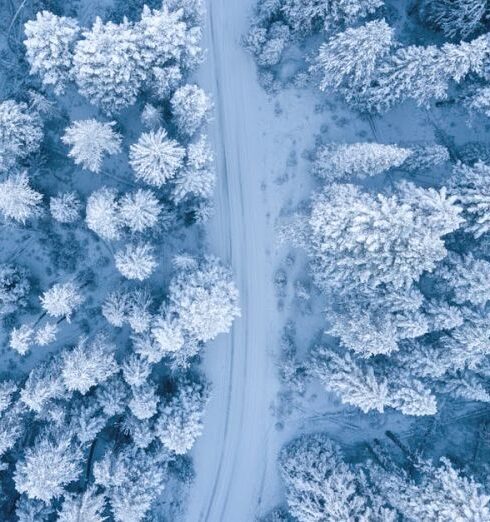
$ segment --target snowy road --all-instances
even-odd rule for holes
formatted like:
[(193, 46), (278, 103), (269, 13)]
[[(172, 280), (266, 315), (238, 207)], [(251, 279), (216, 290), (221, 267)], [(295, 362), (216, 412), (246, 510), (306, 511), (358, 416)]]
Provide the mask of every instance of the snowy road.
[(272, 107), (267, 105), (266, 95), (257, 84), (255, 66), (239, 45), (240, 36), (245, 32), (251, 7), (249, 0), (207, 0), (208, 17), (204, 44), (209, 54), (200, 79), (204, 87), (213, 94), (215, 102), (215, 120), (211, 126), (218, 170), (218, 184), (216, 196), (216, 215), (209, 228), (209, 248), (232, 266), (241, 295), (242, 317), (236, 322), (231, 335), (223, 336), (206, 348), (203, 367), (213, 384), (213, 395), (205, 420), (205, 430), (194, 451), (196, 479), (191, 491), (186, 521), (232, 522), (251, 522), (260, 508), (263, 487), (274, 489), (278, 481), (275, 467), (275, 446), (271, 442), (275, 435), (274, 420), (270, 407), (277, 391), (277, 376), (271, 351), (277, 346), (277, 326), (272, 276), (273, 269), (269, 250), (274, 243), (272, 223), (268, 217), (267, 190), (262, 185), (274, 163), (273, 146), (264, 135), (268, 122), (273, 121)]

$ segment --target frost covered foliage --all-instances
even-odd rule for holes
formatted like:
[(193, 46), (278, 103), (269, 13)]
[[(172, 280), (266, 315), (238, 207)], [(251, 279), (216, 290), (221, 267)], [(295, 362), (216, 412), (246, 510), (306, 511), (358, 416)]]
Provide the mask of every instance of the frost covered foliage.
[(12, 100), (6, 100), (0, 104), (0, 172), (7, 170), (15, 166), (17, 162), (25, 159), (39, 149), (43, 137), (43, 133), (39, 116), (31, 111), (25, 103), (18, 103)]
[(152, 91), (160, 98), (167, 99), (177, 87), (183, 75), (194, 68), (202, 61), (202, 51), (199, 44), (201, 37), (201, 16), (194, 13), (203, 11), (201, 3), (197, 1), (180, 7), (180, 2), (174, 2), (153, 10), (144, 5), (140, 20), (134, 23), (125, 18), (118, 24), (111, 21), (104, 22), (98, 16), (90, 29), (81, 29), (76, 20), (63, 16), (58, 16), (46, 11), (38, 13), (35, 20), (28, 21), (25, 26), (27, 58), (31, 66), (31, 73), (39, 75), (44, 85), (53, 87), (55, 94), (62, 94), (68, 81), (75, 81), (81, 94), (108, 114), (114, 114), (135, 103), (138, 96), (143, 90)]
[(205, 91), (196, 85), (189, 84), (179, 88), (175, 92), (170, 101), (172, 113), (180, 133), (191, 138), (207, 119), (212, 107), (211, 101)]
[(27, 172), (15, 174), (11, 174), (4, 181), (0, 183), (0, 213), (8, 220), (12, 220), (24, 224), (30, 219), (39, 216), (41, 211), (40, 206), (42, 199), (42, 195), (30, 187)]
[(80, 219), (81, 209), (81, 204), (80, 200), (76, 194), (72, 192), (65, 193), (62, 193), (54, 197), (50, 198), (50, 213), (55, 220), (61, 223), (72, 223)]
[(28, 272), (25, 268), (12, 264), (0, 264), (0, 316), (11, 313), (18, 309), (26, 306), (31, 286), (28, 276)]
[(315, 267), (315, 277), (320, 285), (348, 286), (363, 284), (373, 287), (385, 284), (398, 288), (409, 285), (420, 277), (424, 271), (431, 272), (447, 253), (444, 242), (444, 236), (458, 229), (463, 221), (461, 215), (462, 209), (456, 203), (456, 197), (448, 195), (446, 190), (424, 189), (407, 183), (399, 185), (397, 192), (391, 196), (380, 194), (374, 195), (362, 191), (354, 185), (334, 185), (315, 197), (309, 221), (310, 232), (310, 249)]
[(293, 40), (318, 32), (329, 32), (334, 29), (351, 25), (374, 13), (377, 9), (383, 5), (383, 0), (329, 0), (325, 1), (315, 0), (274, 0), (257, 3), (251, 28), (245, 38), (245, 47), (255, 55), (258, 65), (268, 67), (278, 64), (288, 44)]
[(376, 143), (355, 143), (353, 144), (332, 144), (319, 148), (316, 152), (316, 156), (313, 168), (314, 173), (329, 181), (333, 181), (338, 179), (361, 178), (378, 175), (390, 169), (401, 166), (412, 154), (412, 150), (392, 145), (388, 145)]
[(117, 193), (114, 189), (103, 187), (90, 195), (87, 201), (86, 214), (86, 219), (87, 227), (98, 235), (103, 239), (108, 240), (115, 240), (120, 238), (122, 224), (119, 212), (119, 204), (117, 200)]
[(157, 264), (152, 247), (148, 244), (142, 243), (140, 244), (128, 245), (122, 250), (115, 253), (115, 263), (116, 267), (123, 276), (128, 279), (134, 279), (142, 281), (148, 278), (156, 268)]
[(280, 455), (280, 469), (286, 488), (286, 495), (290, 514), (301, 522), (351, 520), (380, 520), (393, 522), (397, 520), (438, 520), (445, 522), (456, 520), (486, 520), (490, 514), (489, 497), (484, 485), (461, 473), (448, 459), (442, 458), (437, 465), (427, 460), (417, 459), (409, 464), (415, 472), (411, 474), (407, 473), (407, 464), (399, 464), (385, 455), (376, 460), (361, 461), (355, 464), (348, 462), (339, 446), (320, 433), (301, 437), (285, 446)]
[(73, 313), (80, 307), (84, 300), (80, 290), (74, 282), (70, 281), (66, 283), (57, 283), (48, 290), (44, 292), (40, 299), (42, 308), (45, 310), (48, 315), (57, 318), (66, 318), (69, 322)]
[(465, 39), (484, 28), (488, 20), (490, 13), (490, 7), (487, 0), (425, 0), (419, 8), (422, 16), (432, 25), (439, 29), (449, 38), (458, 38)]
[(160, 188), (169, 180), (173, 178), (182, 167), (185, 154), (185, 149), (179, 145), (177, 141), (168, 137), (167, 132), (163, 129), (158, 129), (141, 135), (137, 143), (132, 145), (130, 151), (130, 163), (135, 173), (136, 178), (150, 185)]
[[(240, 313), (238, 305), (238, 292), (229, 269), (225, 268), (216, 258), (208, 257), (199, 263), (193, 260), (172, 279), (169, 288), (169, 298), (164, 322), (174, 319), (178, 322), (182, 331), (192, 339), (199, 341), (206, 342), (214, 338), (218, 335), (229, 331), (233, 321)], [(158, 322), (153, 331), (157, 340), (160, 329)]]
[(94, 119), (75, 121), (65, 130), (65, 134), (62, 138), (63, 143), (71, 147), (68, 155), (74, 159), (75, 164), (80, 165), (85, 169), (89, 170), (96, 173), (100, 172), (104, 156), (120, 153), (121, 147), (121, 143), (122, 139), (121, 135), (113, 130), (114, 122), (100, 122)]
[(36, 14), (36, 19), (26, 22), (24, 29), (26, 38), (24, 42), (27, 51), (26, 56), (31, 68), (31, 74), (38, 74), (42, 81), (43, 85), (52, 87), (56, 94), (63, 94), (67, 83), (71, 80), (71, 71), (73, 64), (73, 50), (75, 42), (79, 38), (80, 28), (75, 19), (62, 16), (58, 16), (47, 11), (43, 11)]

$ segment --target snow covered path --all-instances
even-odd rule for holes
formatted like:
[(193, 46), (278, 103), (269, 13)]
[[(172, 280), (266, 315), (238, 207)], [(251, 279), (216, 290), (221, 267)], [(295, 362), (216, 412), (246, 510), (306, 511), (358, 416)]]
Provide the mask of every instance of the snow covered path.
[(194, 450), (196, 480), (192, 487), (187, 518), (189, 522), (252, 521), (259, 507), (264, 486), (271, 490), (277, 485), (277, 474), (275, 468), (275, 448), (271, 440), (275, 437), (274, 420), (270, 407), (277, 391), (277, 372), (271, 352), (277, 345), (278, 325), (272, 278), (273, 267), (269, 250), (274, 245), (273, 224), (269, 217), (266, 188), (261, 184), (274, 165), (273, 144), (264, 135), (268, 125), (274, 118), (272, 107), (268, 106), (266, 96), (257, 83), (254, 64), (239, 45), (240, 36), (245, 32), (251, 7), (249, 0), (207, 0), (208, 18), (204, 45), (210, 54), (199, 78), (204, 87), (213, 94), (215, 102), (215, 121), (211, 124), (219, 179), (216, 196), (216, 214), (209, 228), (209, 249), (232, 266), (241, 296), (242, 318), (236, 321), (231, 335), (221, 337), (207, 348), (204, 357), (204, 368), (213, 385), (213, 395), (205, 420), (205, 430)]

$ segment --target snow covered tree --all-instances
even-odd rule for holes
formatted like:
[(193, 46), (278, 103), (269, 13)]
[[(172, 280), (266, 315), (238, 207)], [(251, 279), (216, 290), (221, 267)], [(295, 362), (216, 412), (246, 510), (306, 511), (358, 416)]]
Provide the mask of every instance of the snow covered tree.
[(6, 219), (11, 219), (25, 225), (27, 220), (34, 218), (40, 214), (39, 204), (41, 203), (43, 196), (29, 186), (29, 179), (26, 172), (16, 174), (12, 174), (4, 181), (0, 183), (0, 211)]
[(490, 9), (487, 0), (424, 0), (421, 10), (422, 14), (429, 22), (442, 30), (445, 36), (452, 38), (456, 38), (465, 39), (470, 36), (483, 27), (485, 22), (490, 14)]
[(212, 168), (213, 159), (213, 155), (206, 138), (203, 134), (196, 142), (189, 144), (184, 168), (179, 172), (174, 180), (173, 199), (177, 204), (189, 196), (200, 197), (206, 199), (211, 197), (213, 192), (216, 180), (215, 172)]
[(113, 130), (114, 122), (100, 122), (94, 119), (74, 121), (66, 130), (62, 139), (63, 143), (71, 147), (69, 154), (74, 160), (75, 164), (80, 165), (85, 169), (96, 173), (100, 172), (104, 156), (120, 153), (121, 149), (122, 136)]
[(114, 291), (108, 295), (102, 306), (102, 314), (111, 325), (120, 328), (126, 322), (129, 305), (128, 293), (121, 291)]
[(177, 390), (171, 397), (163, 399), (159, 409), (159, 414), (155, 426), (155, 432), (162, 443), (167, 449), (179, 455), (187, 453), (192, 447), (196, 439), (201, 435), (203, 427), (202, 419), (204, 415), (204, 411), (209, 395), (208, 387), (202, 383), (187, 381), (177, 382)]
[(359, 361), (355, 361), (353, 357), (347, 353), (341, 356), (325, 347), (318, 347), (313, 354), (310, 370), (328, 391), (339, 394), (343, 403), (358, 407), (365, 413), (374, 410), (384, 413), (384, 408), (391, 405), (387, 380), (376, 376), (372, 368)]
[(390, 406), (400, 411), (405, 415), (419, 416), (434, 415), (437, 413), (437, 401), (432, 391), (419, 380), (405, 377), (395, 382), (391, 387), (392, 400)]
[(54, 323), (47, 322), (36, 330), (34, 339), (36, 343), (40, 346), (45, 346), (55, 341), (58, 331), (58, 324)]
[(485, 86), (479, 88), (470, 96), (465, 100), (464, 100), (467, 107), (472, 110), (478, 113), (483, 113), (485, 116), (490, 117), (490, 87)]
[(392, 168), (400, 167), (412, 154), (411, 150), (393, 145), (374, 143), (354, 143), (352, 144), (331, 144), (319, 148), (316, 152), (316, 156), (313, 168), (314, 173), (329, 181), (332, 181), (348, 177), (354, 177), (361, 178), (378, 175)]
[(414, 339), (429, 332), (429, 322), (422, 310), (423, 296), (415, 288), (396, 290), (390, 288), (386, 291), (379, 288), (375, 290), (354, 291), (336, 296), (336, 307), (326, 315), (331, 323), (329, 333), (340, 338), (343, 345), (364, 357), (382, 354), (387, 355), (398, 350), (400, 341), (407, 339)]
[(330, 38), (327, 42), (321, 45), (313, 70), (318, 70), (321, 76), (320, 88), (323, 92), (326, 88), (341, 89), (344, 95), (349, 99), (353, 98), (365, 91), (373, 79), (379, 65), (388, 55), (394, 44), (394, 30), (383, 20), (376, 20), (356, 28), (351, 28)]
[(182, 81), (183, 77), (179, 66), (173, 65), (163, 67), (153, 67), (153, 79), (151, 85), (151, 89), (156, 98), (160, 100), (166, 100), (170, 98), (175, 90), (176, 90)]
[(156, 392), (156, 388), (153, 384), (146, 382), (138, 386), (133, 386), (131, 390), (132, 394), (128, 404), (128, 406), (131, 412), (137, 419), (142, 420), (150, 419), (157, 413), (157, 409), (159, 398)]
[(117, 192), (111, 188), (103, 187), (95, 191), (90, 195), (87, 201), (86, 212), (86, 221), (88, 228), (105, 240), (116, 240), (120, 238), (121, 234), (121, 229), (123, 224), (119, 212), (119, 204), (117, 201)]
[(182, 135), (192, 137), (207, 120), (212, 109), (212, 103), (205, 91), (196, 85), (186, 84), (175, 91), (170, 101), (172, 114), (175, 120), (178, 130)]
[(326, 1), (320, 0), (283, 0), (277, 4), (294, 31), (299, 33), (306, 34), (322, 29), (327, 32), (333, 28), (354, 23), (358, 20), (364, 18), (370, 14), (374, 13), (379, 7), (383, 5), (383, 0), (339, 0), (334, 1), (330, 0)]
[(437, 263), (447, 255), (443, 236), (457, 229), (463, 220), (460, 216), (461, 208), (455, 204), (456, 197), (446, 195), (446, 190), (424, 189), (407, 183), (399, 185), (397, 193), (390, 196), (379, 194), (375, 197), (352, 185), (334, 185), (314, 198), (309, 224), (311, 230), (309, 247), (313, 258), (315, 279), (320, 286), (345, 288), (361, 284), (373, 287), (389, 283), (395, 288), (407, 287), (425, 271), (432, 271)]
[(28, 277), (28, 273), (26, 269), (17, 265), (6, 263), (0, 264), (0, 316), (14, 312), (17, 308), (21, 308), (26, 306), (30, 290), (30, 283)]
[(298, 438), (282, 449), (280, 456), (280, 471), (286, 487), (286, 497), (290, 512), (299, 522), (330, 521), (370, 520), (368, 504), (369, 499), (360, 491), (360, 485), (355, 473), (343, 460), (340, 448), (334, 444), (322, 434), (315, 434)]
[(441, 145), (435, 144), (429, 145), (417, 145), (410, 148), (411, 153), (403, 163), (401, 168), (410, 172), (415, 172), (432, 168), (448, 162), (450, 158), (449, 152), (447, 148)]
[(114, 347), (103, 336), (99, 336), (89, 342), (85, 339), (80, 340), (76, 347), (70, 350), (66, 350), (62, 353), (61, 372), (64, 384), (69, 391), (77, 391), (84, 395), (93, 387), (105, 381), (118, 371), (118, 366), (114, 356)]
[(163, 490), (167, 473), (168, 454), (158, 448), (147, 451), (139, 449), (133, 446), (128, 446), (116, 453), (108, 450), (103, 458), (94, 464), (94, 471), (95, 483), (103, 488), (111, 508), (115, 521), (120, 522), (142, 522), (154, 502)]
[(10, 334), (9, 339), (9, 347), (15, 351), (20, 355), (25, 355), (30, 349), (33, 343), (34, 330), (31, 325), (24, 324), (17, 328), (13, 328)]
[(50, 211), (52, 218), (61, 223), (72, 223), (80, 219), (81, 209), (81, 203), (76, 193), (72, 192), (67, 192), (65, 193), (61, 193), (54, 197), (50, 197)]
[(90, 31), (86, 31), (82, 33), (83, 38), (76, 43), (73, 59), (73, 74), (81, 94), (91, 102), (100, 107), (107, 113), (111, 114), (116, 113), (135, 102), (145, 76), (145, 71), (140, 44), (140, 36), (133, 26), (125, 19), (120, 25), (112, 22), (103, 23), (101, 19), (97, 17)]
[(137, 244), (129, 244), (122, 250), (117, 251), (114, 256), (115, 260), (115, 266), (124, 277), (128, 279), (142, 281), (148, 278), (154, 271), (158, 264), (156, 260), (152, 246), (147, 243), (141, 243)]
[(119, 374), (115, 374), (103, 383), (98, 385), (95, 392), (97, 403), (106, 415), (110, 417), (116, 415), (122, 414), (126, 408), (129, 397), (129, 389)]
[(135, 172), (136, 178), (150, 185), (160, 188), (182, 168), (185, 155), (185, 149), (179, 145), (177, 141), (168, 138), (167, 133), (164, 129), (158, 129), (141, 135), (137, 143), (132, 145), (130, 149), (130, 163)]
[(165, 355), (170, 352), (178, 351), (185, 345), (185, 340), (182, 327), (179, 321), (172, 320), (167, 317), (158, 316), (154, 321), (152, 325), (151, 332), (153, 338), (158, 347), (157, 353), (154, 353), (153, 349), (146, 355), (151, 362), (158, 362)]
[(132, 232), (142, 232), (149, 228), (153, 227), (157, 224), (159, 215), (161, 211), (161, 206), (155, 194), (150, 190), (139, 189), (135, 192), (126, 194), (119, 200), (119, 214), (122, 221)]
[(124, 379), (128, 385), (136, 387), (145, 384), (151, 372), (151, 367), (148, 361), (135, 354), (131, 354), (122, 362), (122, 371)]
[(238, 291), (232, 279), (231, 272), (220, 263), (216, 258), (209, 257), (187, 270), (183, 270), (173, 278), (169, 286), (169, 313), (177, 317), (182, 328), (190, 337), (200, 341), (206, 342), (214, 338), (221, 333), (229, 332), (233, 321), (240, 313), (238, 302)]
[(448, 258), (446, 263), (439, 268), (436, 273), (436, 277), (444, 280), (453, 292), (455, 302), (460, 305), (467, 303), (471, 303), (477, 306), (484, 306), (490, 298), (490, 262), (475, 258), (471, 253), (461, 257), (453, 255)]
[(193, 26), (198, 26), (202, 25), (203, 19), (205, 13), (205, 9), (203, 0), (167, 0), (166, 5), (170, 11), (183, 10), (183, 19), (188, 25)]
[(25, 404), (29, 409), (37, 413), (41, 413), (49, 402), (55, 399), (59, 399), (65, 396), (66, 391), (61, 374), (61, 367), (58, 359), (51, 359), (50, 361), (39, 364), (31, 371), (20, 393), (21, 402)]
[(161, 127), (163, 122), (162, 112), (158, 108), (151, 104), (147, 103), (144, 108), (141, 114), (141, 120), (144, 126), (151, 130), (156, 129)]
[(457, 199), (464, 209), (464, 216), (466, 219), (464, 226), (465, 230), (473, 235), (477, 239), (483, 235), (490, 231), (490, 167), (479, 161), (472, 167), (459, 163), (454, 169), (450, 185), (451, 192)]
[(426, 47), (413, 45), (401, 48), (382, 63), (378, 69), (375, 85), (366, 91), (366, 98), (363, 102), (368, 109), (379, 111), (387, 110), (397, 103), (410, 99), (414, 100), (419, 106), (427, 106), (433, 101), (446, 99), (451, 81), (460, 82), (468, 73), (473, 72), (479, 74), (483, 73), (483, 66), (487, 59), (490, 51), (489, 43), (486, 37), (481, 37), (469, 42), (462, 42), (458, 45), (446, 44), (440, 48), (432, 45)]
[(56, 15), (47, 11), (37, 12), (36, 19), (25, 23), (24, 30), (26, 37), (24, 44), (27, 50), (26, 56), (31, 68), (31, 74), (38, 74), (44, 86), (51, 86), (56, 94), (63, 94), (66, 84), (71, 78), (71, 70), (73, 63), (73, 50), (75, 42), (79, 38), (80, 28), (76, 19)]
[(141, 449), (147, 449), (156, 437), (153, 428), (153, 422), (148, 419), (142, 421), (131, 415), (126, 415), (123, 421), (123, 429), (124, 433), (130, 436), (135, 446)]
[(27, 448), (23, 457), (17, 462), (14, 475), (15, 487), (19, 493), (26, 493), (29, 498), (42, 500), (47, 503), (54, 498), (59, 498), (64, 492), (64, 487), (77, 479), (82, 470), (82, 450), (72, 443), (69, 436), (60, 434), (54, 436), (50, 433), (39, 436), (33, 447)]
[(57, 522), (79, 522), (83, 521), (92, 522), (103, 522), (108, 519), (103, 515), (105, 508), (105, 498), (103, 494), (97, 494), (95, 487), (91, 487), (84, 492), (77, 494), (66, 494), (63, 501), (61, 508), (58, 514)]
[(180, 10), (171, 11), (165, 3), (160, 10), (151, 9), (145, 5), (142, 12), (140, 21), (135, 28), (141, 36), (140, 48), (143, 62), (145, 66), (145, 70), (150, 70), (154, 67), (162, 67), (172, 62), (180, 62), (184, 50), (187, 43), (187, 25), (182, 19), (183, 12)]
[(56, 283), (40, 297), (41, 305), (48, 315), (53, 317), (60, 318), (65, 317), (69, 323), (73, 313), (80, 307), (84, 300), (84, 298), (76, 284), (71, 281), (64, 283)]
[(25, 103), (18, 103), (13, 100), (7, 100), (0, 103), (0, 172), (7, 170), (14, 166), (18, 160), (23, 160), (39, 149), (43, 137), (43, 133), (40, 120), (37, 114), (32, 112)]

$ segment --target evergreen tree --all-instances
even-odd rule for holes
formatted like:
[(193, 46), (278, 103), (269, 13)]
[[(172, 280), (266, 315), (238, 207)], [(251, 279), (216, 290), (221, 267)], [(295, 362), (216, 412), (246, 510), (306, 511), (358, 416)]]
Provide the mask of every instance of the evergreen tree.
[(119, 206), (119, 215), (124, 224), (133, 232), (142, 232), (149, 228), (153, 227), (157, 224), (159, 215), (161, 211), (161, 205), (153, 192), (150, 190), (139, 189), (135, 192), (126, 194), (120, 199)]
[(103, 522), (108, 519), (103, 515), (105, 508), (105, 499), (103, 495), (97, 494), (95, 488), (91, 487), (84, 492), (79, 494), (69, 494), (65, 495), (64, 500), (58, 515), (57, 522), (79, 522), (83, 521), (92, 522)]
[(7, 100), (0, 103), (0, 172), (13, 168), (18, 160), (24, 160), (39, 149), (43, 137), (43, 133), (40, 120), (37, 114), (32, 112), (25, 103), (18, 103), (12, 100)]
[(16, 174), (12, 174), (4, 181), (0, 183), (0, 211), (6, 219), (11, 219), (25, 225), (27, 220), (31, 219), (39, 215), (41, 211), (39, 207), (43, 197), (40, 193), (36, 191), (29, 186), (29, 179), (26, 172)]
[(157, 264), (151, 245), (147, 243), (127, 244), (124, 250), (120, 250), (115, 253), (115, 265), (119, 272), (126, 278), (132, 280), (137, 280), (142, 281), (146, 279), (155, 271)]
[(321, 74), (320, 88), (323, 92), (326, 88), (341, 89), (348, 100), (362, 94), (371, 83), (380, 64), (388, 55), (395, 42), (393, 37), (394, 31), (384, 20), (376, 20), (356, 28), (350, 28), (332, 37), (320, 47), (314, 68)]
[(171, 110), (178, 129), (182, 135), (192, 137), (206, 121), (209, 117), (209, 114), (212, 109), (212, 103), (205, 91), (196, 85), (187, 84), (177, 89), (170, 100)]
[(61, 223), (72, 223), (80, 219), (81, 209), (81, 203), (76, 193), (72, 192), (67, 192), (65, 193), (60, 193), (56, 196), (50, 198), (50, 211), (52, 218)]
[(160, 399), (156, 393), (156, 387), (151, 383), (145, 382), (138, 386), (133, 386), (131, 390), (132, 394), (128, 404), (128, 406), (132, 414), (139, 420), (144, 420), (152, 418), (157, 412), (157, 407)]
[(30, 20), (24, 25), (26, 53), (27, 59), (31, 67), (31, 74), (39, 74), (43, 85), (53, 87), (55, 94), (63, 94), (67, 83), (71, 78), (71, 70), (73, 63), (73, 50), (75, 42), (79, 38), (80, 29), (76, 19), (55, 15), (47, 11), (42, 11), (37, 13), (35, 20)]
[(61, 364), (61, 374), (64, 384), (69, 391), (78, 391), (83, 395), (87, 393), (92, 387), (105, 381), (118, 371), (118, 366), (114, 356), (114, 348), (104, 337), (100, 336), (89, 342), (83, 338), (72, 350), (66, 350), (62, 353)]
[(0, 316), (6, 315), (26, 306), (31, 286), (28, 277), (28, 273), (26, 269), (14, 264), (5, 263), (0, 265)]
[(120, 25), (112, 22), (103, 23), (101, 19), (97, 17), (91, 30), (82, 32), (83, 38), (76, 43), (73, 59), (73, 73), (80, 92), (85, 97), (91, 102), (99, 106), (108, 114), (116, 113), (135, 102), (145, 76), (143, 57), (140, 44), (140, 36), (133, 26), (125, 19)]
[(76, 480), (81, 473), (82, 451), (70, 441), (70, 437), (65, 434), (59, 434), (55, 435), (48, 433), (39, 436), (33, 447), (27, 448), (23, 457), (17, 462), (14, 475), (15, 487), (19, 493), (26, 493), (29, 498), (42, 500), (47, 503), (54, 498), (59, 498), (63, 493), (63, 487)]
[(180, 454), (185, 454), (191, 449), (196, 439), (201, 435), (203, 427), (202, 419), (204, 414), (204, 410), (209, 396), (209, 390), (205, 384), (187, 381), (178, 382), (176, 393), (172, 396), (163, 400), (159, 410), (159, 414), (155, 426), (155, 433), (165, 447), (170, 451)]
[(88, 228), (105, 240), (116, 240), (120, 238), (121, 234), (121, 229), (123, 224), (119, 212), (119, 204), (117, 200), (117, 192), (111, 188), (103, 187), (95, 191), (90, 195), (87, 201), (86, 212), (86, 221)]
[(174, 140), (167, 137), (167, 132), (163, 129), (158, 129), (141, 135), (137, 143), (132, 145), (130, 149), (130, 163), (135, 172), (136, 178), (141, 180), (150, 185), (160, 188), (182, 168), (185, 154), (185, 150)]
[(316, 156), (313, 168), (314, 173), (329, 181), (356, 177), (361, 178), (378, 175), (392, 168), (400, 167), (412, 154), (411, 150), (393, 145), (388, 145), (376, 143), (356, 143), (352, 144), (331, 144), (319, 148), (316, 152)]
[(84, 300), (77, 285), (70, 281), (66, 283), (56, 283), (40, 297), (41, 305), (48, 315), (57, 318), (66, 318), (69, 323), (73, 313), (80, 307)]
[(80, 165), (85, 169), (97, 173), (101, 170), (103, 159), (106, 154), (110, 155), (119, 153), (121, 149), (122, 136), (113, 130), (114, 122), (100, 122), (94, 119), (74, 121), (66, 130), (62, 139), (63, 143), (72, 147), (68, 155), (74, 159), (75, 164)]

